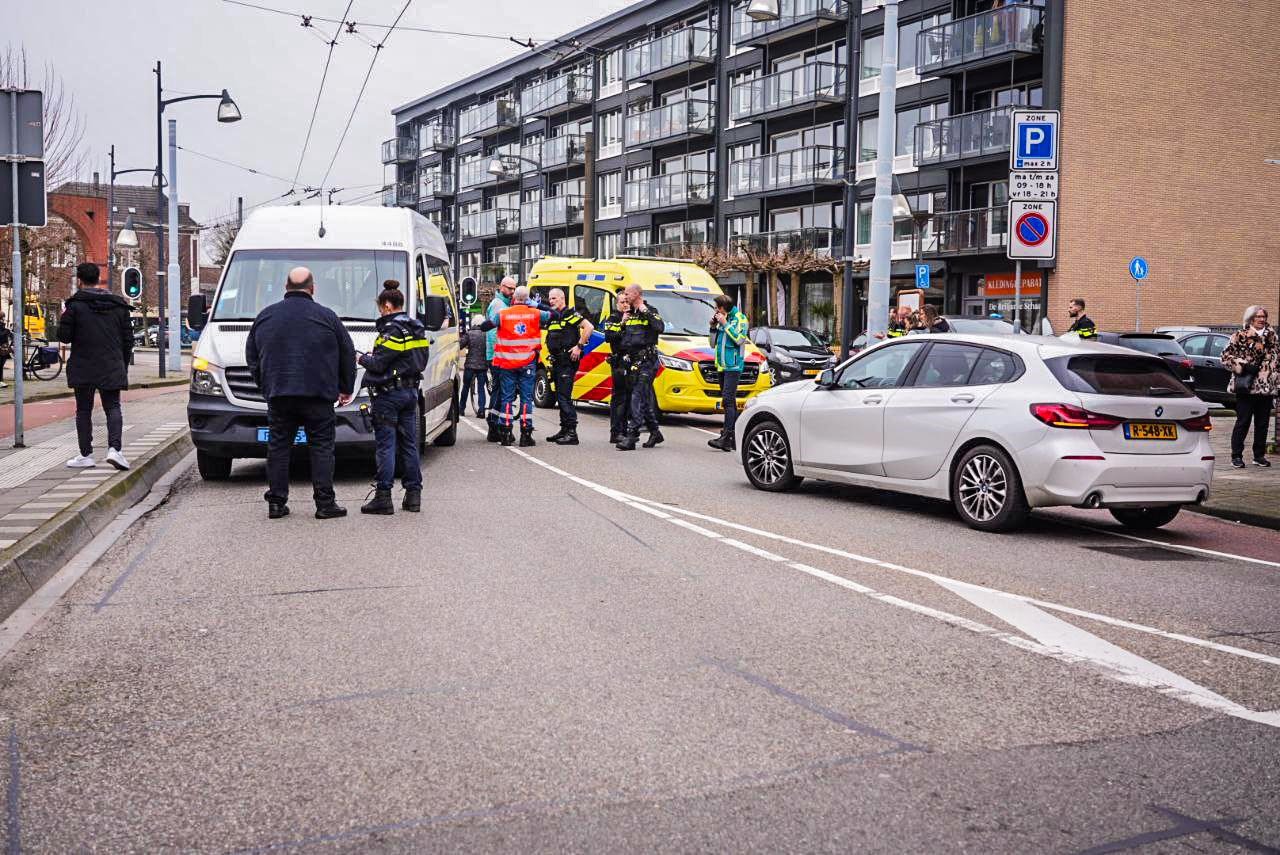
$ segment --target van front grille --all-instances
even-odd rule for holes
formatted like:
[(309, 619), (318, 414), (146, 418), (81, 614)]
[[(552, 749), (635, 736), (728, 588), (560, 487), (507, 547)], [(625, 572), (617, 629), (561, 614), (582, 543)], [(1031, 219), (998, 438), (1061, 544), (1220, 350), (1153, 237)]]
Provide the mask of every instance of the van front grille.
[(265, 399), (260, 389), (253, 379), (250, 369), (246, 366), (225, 368), (225, 375), (229, 392), (236, 398), (244, 401), (265, 402)]

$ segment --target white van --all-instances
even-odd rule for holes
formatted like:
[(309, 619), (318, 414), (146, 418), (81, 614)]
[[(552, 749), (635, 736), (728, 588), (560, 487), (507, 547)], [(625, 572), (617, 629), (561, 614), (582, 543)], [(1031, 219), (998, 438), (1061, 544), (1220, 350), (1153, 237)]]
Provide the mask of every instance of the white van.
[[(191, 326), (202, 331), (194, 348), (188, 419), (202, 477), (208, 481), (228, 478), (234, 458), (264, 458), (267, 450), (267, 405), (246, 364), (245, 350), (249, 330), (259, 311), (283, 297), (288, 270), (303, 265), (314, 273), (316, 301), (337, 312), (359, 351), (371, 351), (376, 334), (377, 298), (385, 279), (398, 279), (407, 296), (406, 310), (425, 323), (431, 341), (429, 362), (420, 386), (420, 435), (424, 444), (453, 445), (458, 421), (458, 339), (456, 295), (446, 248), (438, 228), (418, 213), (405, 208), (288, 206), (261, 209), (251, 214), (236, 237), (210, 308), (202, 295), (192, 295), (187, 309)], [(367, 391), (360, 389), (363, 369), (358, 369), (356, 400), (337, 410), (337, 454), (373, 457), (375, 444)]]

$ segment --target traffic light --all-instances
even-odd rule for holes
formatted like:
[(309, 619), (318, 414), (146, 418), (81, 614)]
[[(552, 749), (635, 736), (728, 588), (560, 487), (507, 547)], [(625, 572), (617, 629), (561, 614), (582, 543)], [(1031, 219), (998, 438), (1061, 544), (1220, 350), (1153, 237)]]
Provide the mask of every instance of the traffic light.
[(461, 286), (461, 301), (464, 305), (469, 306), (475, 304), (478, 299), (478, 283), (474, 277), (468, 276), (462, 279)]
[(128, 299), (133, 300), (138, 300), (142, 294), (143, 284), (142, 275), (140, 269), (135, 266), (125, 268), (122, 272), (122, 288), (124, 296)]

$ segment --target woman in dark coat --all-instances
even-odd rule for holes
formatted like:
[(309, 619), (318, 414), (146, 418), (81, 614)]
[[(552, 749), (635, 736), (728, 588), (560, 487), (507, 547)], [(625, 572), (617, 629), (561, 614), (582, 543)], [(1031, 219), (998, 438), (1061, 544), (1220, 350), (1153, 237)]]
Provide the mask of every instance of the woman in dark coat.
[(1269, 421), (1280, 389), (1280, 342), (1263, 306), (1248, 307), (1244, 315), (1242, 328), (1234, 334), (1220, 356), (1223, 366), (1233, 372), (1227, 391), (1236, 395), (1237, 421), (1232, 434), (1232, 465), (1236, 468), (1244, 468), (1243, 452), (1245, 439), (1252, 425), (1253, 431), (1253, 454), (1255, 466), (1270, 467), (1265, 456)]

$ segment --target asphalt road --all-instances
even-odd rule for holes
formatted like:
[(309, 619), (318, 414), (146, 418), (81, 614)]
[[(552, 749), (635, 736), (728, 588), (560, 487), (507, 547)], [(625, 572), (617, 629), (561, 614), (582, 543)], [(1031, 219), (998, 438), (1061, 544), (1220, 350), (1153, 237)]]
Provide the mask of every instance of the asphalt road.
[(749, 489), (734, 457), (705, 448), (707, 420), (677, 420), (660, 449), (622, 454), (605, 444), (606, 418), (585, 412), (582, 447), (509, 450), (486, 444), (473, 419), (455, 446), (425, 456), (426, 513), (373, 519), (354, 513), (368, 491), (369, 466), (342, 466), (338, 494), (354, 515), (327, 523), (311, 519), (309, 488), (296, 485), (291, 518), (267, 521), (261, 463), (239, 463), (232, 482), (206, 485), (188, 473), (169, 500), (134, 527), (0, 663), (0, 712), (7, 735), (7, 840), (11, 851), (718, 851), (1224, 852), (1280, 850), (1280, 536), (1188, 514), (1149, 542), (1118, 536), (1105, 513), (1041, 513), (1023, 533), (996, 536), (965, 529), (943, 504), (810, 483), (779, 497)]

